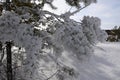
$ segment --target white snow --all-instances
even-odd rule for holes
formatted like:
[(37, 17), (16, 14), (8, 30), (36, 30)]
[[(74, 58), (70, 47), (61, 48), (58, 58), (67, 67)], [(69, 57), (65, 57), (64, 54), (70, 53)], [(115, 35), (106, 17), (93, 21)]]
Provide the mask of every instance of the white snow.
[(81, 75), (79, 76), (81, 80), (120, 80), (120, 43), (101, 43), (97, 44), (97, 47), (100, 47), (95, 49), (95, 53), (94, 56), (92, 56), (89, 60), (89, 62), (85, 64), (83, 63), (82, 67), (81, 65), (80, 67)]
[[(78, 73), (78, 78), (74, 80), (120, 80), (120, 42), (115, 42), (113, 43), (107, 42), (103, 43), (99, 43), (95, 46), (97, 46), (97, 48), (95, 48), (94, 55), (91, 55), (91, 57), (89, 59), (81, 61), (82, 62), (78, 62), (80, 61), (72, 62), (75, 61), (75, 58), (73, 57), (71, 57), (71, 60), (69, 56), (67, 55), (66, 54), (64, 55), (65, 57), (66, 55), (66, 59), (63, 59), (66, 64), (72, 66), (70, 67), (74, 67), (79, 74)], [(67, 56), (68, 56), (69, 58), (67, 58)]]
[[(90, 71), (92, 75), (90, 75), (90, 79), (86, 79), (89, 80), (120, 80), (120, 43), (118, 42), (114, 43), (110, 43), (108, 42), (106, 43), (101, 43), (97, 45), (97, 46), (101, 48), (101, 49), (95, 49), (95, 55), (93, 56), (93, 60), (90, 61), (90, 64), (94, 64), (95, 65), (91, 65), (91, 69)], [(104, 50), (101, 50), (102, 48)], [(86, 80), (85, 78), (84, 80)]]

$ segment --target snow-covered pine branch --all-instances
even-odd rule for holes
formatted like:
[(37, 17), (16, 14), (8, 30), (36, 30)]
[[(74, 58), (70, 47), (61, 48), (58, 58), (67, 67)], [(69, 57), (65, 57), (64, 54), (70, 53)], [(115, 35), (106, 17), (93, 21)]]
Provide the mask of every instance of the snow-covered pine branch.
[(106, 40), (107, 39), (107, 35), (105, 31), (101, 30), (100, 26), (101, 24), (101, 20), (99, 18), (95, 17), (84, 16), (84, 17), (81, 24), (83, 28), (83, 31), (88, 40), (91, 44), (94, 44), (98, 42), (98, 41), (102, 42)]
[[(4, 11), (0, 17), (0, 40), (3, 44), (7, 41), (11, 40), (15, 43), (12, 49), (13, 55), (13, 67), (15, 67), (14, 74), (16, 76), (15, 80), (20, 80), (18, 79), (27, 80), (46, 80), (44, 79), (61, 80), (59, 79), (65, 80), (76, 79), (77, 72), (74, 68), (74, 67), (68, 65), (63, 61), (61, 61), (61, 59), (66, 57), (62, 56), (67, 53), (71, 54), (70, 55), (69, 57), (76, 57), (74, 58), (80, 60), (84, 57), (81, 56), (91, 55), (93, 52), (93, 47), (92, 49), (93, 44), (97, 41), (101, 41), (102, 36), (104, 35), (100, 29), (100, 19), (92, 17), (84, 17), (84, 19), (80, 23), (75, 21), (75, 20), (70, 19), (70, 16), (74, 14), (84, 8), (80, 8), (73, 12), (67, 12), (63, 14), (59, 15), (53, 13), (48, 11), (43, 10), (40, 3), (37, 7), (34, 2), (34, 4), (30, 4), (30, 6), (35, 6), (33, 7), (29, 7), (26, 1), (24, 5), (25, 6), (19, 6), (14, 2), (16, 8), (15, 9), (11, 9), (11, 11)], [(79, 0), (77, 1), (82, 2), (86, 5), (88, 5), (96, 1), (97, 0)], [(2, 64), (2, 68), (0, 65), (0, 70), (2, 70), (3, 66)], [(29, 2), (32, 0), (24, 0)], [(5, 78), (5, 76), (3, 77), (0, 76), (0, 78)], [(45, 1), (43, 0), (37, 0), (40, 1)], [(19, 0), (19, 1), (23, 1), (24, 2), (23, 0)], [(5, 60), (2, 62), (5, 63)]]

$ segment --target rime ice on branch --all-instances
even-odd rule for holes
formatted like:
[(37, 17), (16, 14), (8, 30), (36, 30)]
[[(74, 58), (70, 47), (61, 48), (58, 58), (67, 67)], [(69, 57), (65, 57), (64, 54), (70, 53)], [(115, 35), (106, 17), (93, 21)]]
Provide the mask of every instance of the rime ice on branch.
[[(16, 76), (15, 80), (19, 80), (20, 77), (23, 80), (50, 80), (48, 79), (56, 80), (60, 80), (60, 79), (64, 80), (69, 80), (73, 78), (77, 78), (76, 76), (77, 71), (72, 67), (67, 65), (65, 65), (63, 61), (59, 61), (64, 57), (61, 55), (66, 54), (63, 52), (67, 52), (71, 54), (71, 56), (75, 56), (77, 59), (81, 60), (83, 55), (91, 55), (93, 52), (93, 46), (97, 41), (101, 41), (103, 38), (104, 33), (100, 30), (100, 19), (95, 17), (84, 17), (84, 18), (81, 23), (71, 19), (70, 20), (70, 16), (71, 16), (88, 6), (90, 4), (96, 1), (97, 0), (66, 0), (70, 5), (74, 4), (68, 1), (74, 1), (83, 2), (85, 6), (82, 8), (77, 2), (77, 5), (72, 5), (74, 6), (78, 6), (76, 11), (72, 12), (67, 12), (63, 14), (59, 15), (52, 13), (53, 12), (43, 10), (44, 4), (49, 4), (52, 8), (54, 7), (55, 8), (52, 3), (47, 0), (35, 0), (40, 2), (37, 4), (32, 0), (27, 0), (21, 1), (23, 0), (12, 0), (13, 4), (11, 4), (11, 11), (3, 11), (1, 16), (0, 17), (0, 40), (3, 44), (7, 41), (12, 40), (14, 43), (14, 47), (12, 48), (13, 56), (13, 67), (15, 67), (14, 72), (16, 72)], [(0, 65), (0, 70), (2, 70), (1, 66)], [(23, 1), (25, 1), (29, 1), (28, 3)], [(23, 3), (22, 5), (17, 3)], [(75, 67), (77, 66), (72, 65)], [(76, 2), (73, 3), (76, 4)], [(2, 62), (5, 63), (5, 61)], [(0, 78), (2, 78), (1, 75)]]

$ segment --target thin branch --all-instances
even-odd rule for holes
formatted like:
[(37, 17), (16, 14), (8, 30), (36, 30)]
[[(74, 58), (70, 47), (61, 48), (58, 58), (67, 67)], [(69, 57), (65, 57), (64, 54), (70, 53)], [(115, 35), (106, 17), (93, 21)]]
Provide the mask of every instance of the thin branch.
[(60, 16), (58, 15), (45, 10), (43, 11), (42, 9), (42, 13), (51, 15), (57, 18), (60, 18)]
[(22, 66), (14, 66), (16, 67), (12, 68), (14, 70), (21, 67)]
[(55, 17), (58, 21), (63, 22), (58, 18), (61, 18), (60, 15), (55, 14), (48, 11), (43, 10), (45, 11), (42, 10), (43, 15), (44, 14), (47, 14)]
[(48, 78), (45, 80), (49, 80), (50, 79), (57, 74), (60, 70), (58, 70)]
[(75, 14), (82, 10), (83, 9), (89, 6), (90, 4), (86, 5), (84, 7), (80, 8), (73, 12), (72, 12), (70, 16)]
[(68, 12), (70, 12), (72, 8), (73, 7), (71, 7)]
[(0, 65), (2, 63), (5, 53), (4, 51), (5, 47), (3, 47), (2, 50), (1, 58), (0, 61)]
[(64, 19), (65, 21), (71, 17), (69, 16), (71, 16), (77, 13), (83, 9), (90, 5), (89, 3), (88, 5), (86, 5), (83, 7), (76, 10), (72, 12), (69, 11), (65, 13), (60, 15), (60, 18)]

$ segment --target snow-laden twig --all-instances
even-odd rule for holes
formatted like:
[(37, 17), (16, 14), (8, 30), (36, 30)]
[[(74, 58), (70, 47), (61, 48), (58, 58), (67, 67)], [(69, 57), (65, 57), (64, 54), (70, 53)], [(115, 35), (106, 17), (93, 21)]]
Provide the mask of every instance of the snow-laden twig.
[(50, 79), (57, 74), (60, 70), (57, 70), (56, 72), (46, 79), (44, 80), (49, 80)]
[(64, 19), (66, 22), (70, 17), (71, 16), (79, 12), (83, 9), (89, 6), (91, 4), (87, 4), (89, 5), (86, 5), (83, 7), (76, 10), (72, 12), (69, 11), (65, 13), (60, 15), (60, 18)]
[(5, 47), (3, 47), (2, 50), (0, 61), (0, 63), (1, 65), (5, 54), (4, 49), (5, 51)]
[(71, 16), (77, 13), (83, 9), (89, 6), (91, 4), (87, 4), (89, 5), (85, 5), (84, 7), (78, 9), (73, 12), (72, 12), (70, 16)]
[(58, 18), (61, 18), (60, 15), (55, 14), (51, 12), (44, 10), (40, 11), (44, 14), (47, 14), (53, 16), (59, 21), (61, 22), (62, 21)]

